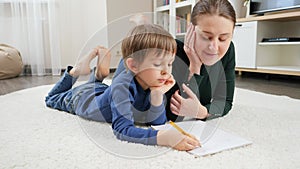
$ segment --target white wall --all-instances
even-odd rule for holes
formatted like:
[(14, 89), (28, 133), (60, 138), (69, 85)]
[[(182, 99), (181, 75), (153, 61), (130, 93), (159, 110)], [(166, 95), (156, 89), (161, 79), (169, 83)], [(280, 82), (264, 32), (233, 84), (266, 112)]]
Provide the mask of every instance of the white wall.
[(246, 15), (246, 7), (243, 6), (244, 2), (244, 0), (229, 0), (234, 8), (236, 12), (236, 17), (239, 18), (244, 18)]
[[(68, 65), (73, 65), (80, 54), (81, 49), (85, 46), (86, 48), (91, 48), (95, 46), (93, 41), (90, 46), (84, 44), (88, 41), (91, 36), (95, 34), (95, 32), (101, 29), (106, 26), (107, 22), (107, 16), (106, 0), (87, 0), (89, 1), (81, 0), (57, 0), (57, 14), (59, 21), (60, 30), (59, 35), (61, 39), (60, 46), (61, 46), (62, 66), (64, 68)], [(99, 38), (99, 44), (107, 45), (107, 36), (103, 36), (102, 38)]]
[(107, 0), (107, 10), (108, 32), (108, 46), (111, 50), (112, 55), (111, 66), (112, 68), (116, 68), (118, 64), (121, 57), (121, 49), (120, 47), (122, 39), (124, 38), (130, 29), (130, 28), (134, 26), (134, 24), (129, 22), (129, 17), (137, 13), (149, 13), (153, 11), (153, 6), (152, 1), (154, 0)]
[[(78, 56), (86, 53), (89, 47), (93, 47), (97, 44), (105, 46), (112, 49), (112, 56), (111, 67), (115, 68), (119, 61), (121, 55), (117, 55), (117, 51), (120, 52), (120, 47), (118, 42), (126, 35), (131, 25), (126, 17), (131, 14), (143, 12), (152, 12), (153, 10), (152, 0), (87, 0), (89, 1), (81, 0), (57, 0), (58, 4), (58, 15), (60, 22), (61, 52), (62, 50), (62, 66), (64, 69), (67, 65), (74, 64)], [(84, 45), (85, 47), (84, 51), (80, 52)], [(88, 40), (89, 40), (89, 44), (85, 44)], [(93, 39), (89, 39), (93, 35)]]

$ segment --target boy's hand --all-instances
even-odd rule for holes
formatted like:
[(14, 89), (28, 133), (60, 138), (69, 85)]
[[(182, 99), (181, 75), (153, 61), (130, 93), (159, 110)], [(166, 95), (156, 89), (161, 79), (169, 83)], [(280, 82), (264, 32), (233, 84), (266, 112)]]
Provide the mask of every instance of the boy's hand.
[(150, 87), (151, 92), (152, 91), (157, 90), (161, 92), (163, 94), (164, 94), (168, 91), (174, 86), (176, 81), (175, 80), (173, 76), (174, 75), (170, 75), (170, 76), (162, 86), (160, 86)]
[(157, 144), (160, 145), (164, 146), (168, 146), (180, 151), (188, 151), (196, 148), (200, 146), (199, 140), (197, 140), (194, 136), (190, 137), (182, 134), (176, 130), (160, 130), (157, 135)]
[(155, 87), (150, 87), (151, 93), (151, 104), (155, 106), (158, 106), (162, 104), (163, 99), (163, 95), (175, 85), (175, 81), (172, 75), (169, 76), (171, 77), (167, 79), (165, 83), (161, 86)]

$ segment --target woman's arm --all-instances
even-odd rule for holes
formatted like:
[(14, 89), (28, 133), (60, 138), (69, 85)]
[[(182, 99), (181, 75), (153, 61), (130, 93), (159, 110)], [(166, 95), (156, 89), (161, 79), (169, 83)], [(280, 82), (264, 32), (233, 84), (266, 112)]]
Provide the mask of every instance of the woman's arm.
[(203, 64), (201, 60), (197, 54), (194, 47), (197, 36), (196, 37), (195, 26), (192, 24), (191, 23), (188, 27), (186, 36), (185, 37), (184, 50), (189, 60), (189, 75), (188, 79), (189, 79), (195, 74), (200, 75), (200, 69), (202, 65)]

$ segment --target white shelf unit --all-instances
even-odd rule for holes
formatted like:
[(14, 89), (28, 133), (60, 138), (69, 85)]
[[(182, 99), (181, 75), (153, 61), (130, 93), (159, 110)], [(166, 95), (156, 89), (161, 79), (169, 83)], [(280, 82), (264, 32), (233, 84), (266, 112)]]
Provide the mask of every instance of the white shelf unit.
[(183, 39), (186, 31), (187, 24), (190, 22), (191, 12), (196, 0), (153, 0), (154, 10), (154, 23), (162, 26), (172, 34), (174, 38), (176, 38)]
[(233, 36), (233, 41), (235, 45), (236, 59), (236, 67), (239, 68), (246, 68), (255, 69), (256, 67), (256, 51), (257, 35), (256, 37), (257, 31), (257, 21), (251, 21), (253, 22), (237, 23), (236, 25)]
[(157, 9), (155, 10), (160, 11), (165, 11), (170, 10), (170, 5), (164, 5), (166, 6), (161, 6), (157, 7)]
[(258, 44), (263, 46), (266, 45), (300, 45), (300, 42), (261, 42)]
[(300, 13), (296, 11), (295, 15), (287, 14), (287, 18), (284, 17), (284, 14), (279, 14), (277, 19), (276, 14), (269, 16), (257, 17), (257, 21), (254, 17), (248, 20), (244, 19), (238, 20), (233, 39), (236, 49), (236, 70), (242, 72), (242, 71), (263, 73), (278, 74), (291, 75), (300, 76), (300, 42), (261, 42), (263, 38), (293, 37), (300, 37)]
[(259, 66), (256, 68), (260, 69), (269, 70), (286, 71), (292, 71), (299, 72), (300, 70), (300, 66)]

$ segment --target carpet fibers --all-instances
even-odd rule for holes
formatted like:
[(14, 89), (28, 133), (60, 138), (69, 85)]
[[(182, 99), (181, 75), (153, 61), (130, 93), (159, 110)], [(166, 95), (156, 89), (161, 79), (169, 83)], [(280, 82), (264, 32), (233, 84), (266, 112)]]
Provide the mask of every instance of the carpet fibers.
[(94, 168), (109, 169), (127, 168), (134, 169), (159, 169), (164, 168), (168, 169), (197, 168), (215, 169), (220, 168), (224, 169), (257, 168), (267, 169), (280, 168), (296, 169), (300, 168), (300, 145), (300, 100), (292, 99), (285, 96), (275, 96), (237, 88), (235, 92), (234, 107), (228, 115), (216, 121), (221, 129), (231, 132), (252, 141), (251, 145), (221, 152), (216, 154), (197, 158), (186, 152), (180, 152), (165, 147), (155, 146), (148, 146), (118, 141), (113, 134), (109, 124), (88, 121), (67, 113), (47, 108), (44, 103), (44, 97), (53, 85), (47, 85), (27, 89), (0, 96), (0, 168), (26, 168), (30, 169), (55, 168), (79, 168), (90, 169)]

